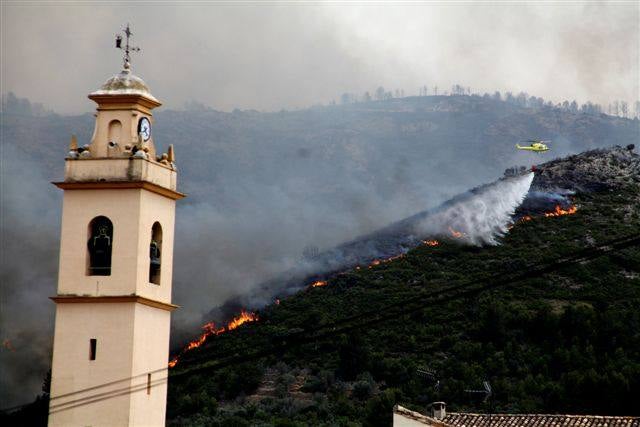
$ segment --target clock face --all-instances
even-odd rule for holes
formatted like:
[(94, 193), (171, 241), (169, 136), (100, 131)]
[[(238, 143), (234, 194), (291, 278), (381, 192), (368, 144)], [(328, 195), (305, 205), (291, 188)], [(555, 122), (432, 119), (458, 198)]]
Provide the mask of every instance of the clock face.
[(149, 119), (145, 117), (144, 117), (140, 119), (138, 126), (138, 131), (142, 136), (143, 141), (145, 141), (145, 142), (149, 140), (151, 135), (151, 125)]

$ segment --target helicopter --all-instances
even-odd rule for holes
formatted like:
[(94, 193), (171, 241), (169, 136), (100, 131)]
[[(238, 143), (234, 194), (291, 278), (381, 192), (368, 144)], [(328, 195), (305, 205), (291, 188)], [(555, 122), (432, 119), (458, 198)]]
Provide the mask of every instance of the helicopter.
[(539, 153), (550, 150), (548, 146), (547, 147), (548, 140), (529, 140), (525, 141), (531, 145), (526, 146), (522, 146), (516, 143), (516, 149), (522, 150), (531, 151)]

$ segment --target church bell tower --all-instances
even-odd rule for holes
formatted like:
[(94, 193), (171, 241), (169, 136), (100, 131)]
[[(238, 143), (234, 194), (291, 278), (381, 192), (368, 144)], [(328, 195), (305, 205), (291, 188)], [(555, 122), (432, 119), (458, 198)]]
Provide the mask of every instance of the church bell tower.
[(56, 313), (49, 415), (49, 426), (163, 426), (165, 421), (169, 349), (170, 313), (177, 307), (171, 303), (175, 208), (175, 201), (183, 197), (177, 190), (174, 152), (171, 144), (165, 154), (158, 153), (154, 144), (152, 110), (162, 105), (150, 92), (143, 80), (131, 73), (129, 54), (139, 49), (129, 46), (131, 33), (127, 25), (125, 47), (121, 35), (116, 38), (116, 47), (125, 50), (124, 69), (88, 97), (98, 104), (94, 132), (89, 144), (79, 145), (73, 136), (65, 163), (64, 181), (54, 183), (64, 191), (57, 295), (51, 298), (56, 304)]

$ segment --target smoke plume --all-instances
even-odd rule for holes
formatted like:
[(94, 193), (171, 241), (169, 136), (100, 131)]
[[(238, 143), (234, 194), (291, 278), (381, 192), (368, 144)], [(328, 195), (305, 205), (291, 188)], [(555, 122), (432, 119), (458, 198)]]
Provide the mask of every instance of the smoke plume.
[(526, 197), (534, 177), (534, 173), (527, 173), (516, 177), (502, 178), (491, 183), (480, 186), (456, 196), (436, 208), (424, 211), (326, 251), (301, 259), (294, 267), (254, 287), (248, 292), (238, 297), (229, 299), (225, 304), (212, 310), (205, 316), (204, 320), (223, 320), (242, 307), (260, 308), (278, 298), (291, 294), (313, 282), (325, 280), (338, 273), (359, 266), (366, 266), (402, 255), (411, 249), (423, 243), (425, 239), (441, 238), (452, 239), (464, 244), (483, 245), (497, 245), (501, 237), (506, 233), (516, 211)]

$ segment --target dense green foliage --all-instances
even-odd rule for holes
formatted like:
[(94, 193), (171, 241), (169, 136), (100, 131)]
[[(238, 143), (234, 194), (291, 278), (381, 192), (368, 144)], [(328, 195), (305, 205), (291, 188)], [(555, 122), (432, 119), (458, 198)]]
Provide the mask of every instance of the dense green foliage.
[[(175, 424), (235, 424), (297, 420), (314, 424), (344, 422), (364, 423), (388, 419), (394, 401), (419, 408), (436, 397), (432, 385), (414, 374), (418, 365), (436, 369), (442, 384), (440, 395), (454, 409), (487, 409), (464, 393), (463, 388), (476, 388), (488, 378), (496, 390), (495, 406), (498, 410), (630, 413), (629, 397), (638, 392), (638, 319), (633, 308), (638, 302), (638, 252), (629, 251), (521, 283), (468, 299), (425, 305), (425, 310), (355, 332), (289, 349), (275, 356), (200, 374), (177, 376), (171, 379), (169, 417)], [(550, 107), (530, 108), (475, 96), (427, 96), (271, 113), (248, 111), (158, 111), (154, 132), (159, 149), (176, 143), (181, 189), (190, 195), (185, 204), (212, 201), (222, 217), (260, 209), (282, 216), (279, 194), (286, 183), (302, 183), (284, 209), (299, 205), (327, 216), (354, 211), (353, 197), (336, 197), (344, 187), (355, 188), (355, 194), (378, 195), (378, 204), (361, 206), (365, 215), (387, 205), (403, 216), (402, 203), (417, 194), (444, 197), (493, 178), (505, 167), (521, 161), (523, 155), (512, 148), (514, 141), (532, 137), (553, 138), (555, 155), (618, 143), (637, 142), (640, 121), (567, 111)], [(308, 290), (263, 310), (260, 322), (216, 338), (189, 357), (218, 361), (219, 352), (244, 354), (287, 335), (416, 294), (495, 273), (516, 271), (525, 263), (554, 258), (560, 254), (637, 228), (638, 189), (629, 189), (630, 194), (607, 193), (582, 198), (580, 212), (573, 217), (541, 219), (515, 227), (501, 247), (476, 249), (450, 243), (417, 249), (402, 260), (340, 275), (326, 287)], [(60, 179), (69, 136), (74, 132), (82, 145), (90, 141), (94, 117), (90, 114), (75, 117), (5, 111), (2, 124), (6, 164), (17, 170), (41, 171), (44, 177), (30, 186), (26, 175), (13, 174), (25, 200), (39, 200), (42, 211), (33, 222), (18, 198), (3, 204), (19, 212), (20, 220), (8, 216), (5, 238), (10, 237), (23, 256), (12, 256), (4, 298), (14, 310), (3, 314), (8, 331), (19, 331), (34, 321), (39, 341), (24, 333), (25, 348), (49, 345), (53, 320), (52, 305), (35, 317), (10, 316), (31, 307), (31, 299), (15, 301), (14, 289), (47, 297), (54, 288), (57, 242), (58, 208), (46, 202), (56, 190), (44, 181)], [(40, 379), (50, 359), (34, 352), (0, 354), (20, 382), (20, 389), (31, 390), (29, 376)], [(190, 263), (177, 263), (173, 296), (180, 305), (180, 292), (197, 296), (192, 275), (179, 271)], [(250, 398), (270, 371), (277, 372), (272, 398), (262, 400)], [(198, 258), (205, 265), (219, 258), (214, 248), (227, 246), (207, 243), (206, 250), (180, 259)], [(204, 222), (179, 210), (178, 235), (185, 236), (183, 224)], [(238, 221), (238, 229), (264, 230), (275, 223)], [(201, 365), (201, 361), (184, 359), (177, 370)], [(41, 398), (31, 408), (47, 410)], [(444, 183), (448, 190), (442, 194), (431, 194)], [(211, 232), (210, 242), (220, 242), (220, 235)], [(21, 416), (45, 418), (25, 410)], [(291, 394), (289, 388), (300, 386), (300, 394)], [(337, 198), (350, 203), (326, 203)]]
[[(304, 425), (311, 424), (380, 425), (389, 424), (392, 406), (397, 402), (419, 409), (438, 398), (446, 401), (451, 410), (487, 411), (489, 406), (463, 390), (481, 387), (483, 380), (490, 380), (494, 390), (494, 411), (564, 413), (639, 414), (635, 399), (640, 393), (640, 249), (634, 247), (469, 297), (424, 304), (423, 309), (349, 333), (298, 346), (289, 346), (278, 354), (236, 365), (173, 377), (170, 382), (169, 418), (173, 425)], [(499, 246), (481, 248), (462, 246), (453, 241), (434, 247), (421, 246), (399, 260), (338, 275), (325, 286), (301, 292), (263, 310), (259, 323), (245, 325), (232, 333), (216, 337), (181, 361), (173, 374), (207, 364), (228, 353), (242, 355), (265, 346), (284, 335), (308, 329), (364, 311), (374, 310), (427, 289), (438, 289), (478, 279), (512, 274), (533, 263), (555, 259), (606, 240), (639, 232), (638, 188), (577, 197), (578, 213), (561, 217), (538, 217), (515, 226)], [(431, 382), (415, 374), (418, 367), (428, 367), (436, 372), (442, 386), (438, 395)], [(266, 373), (273, 377), (273, 393), (252, 397)]]

